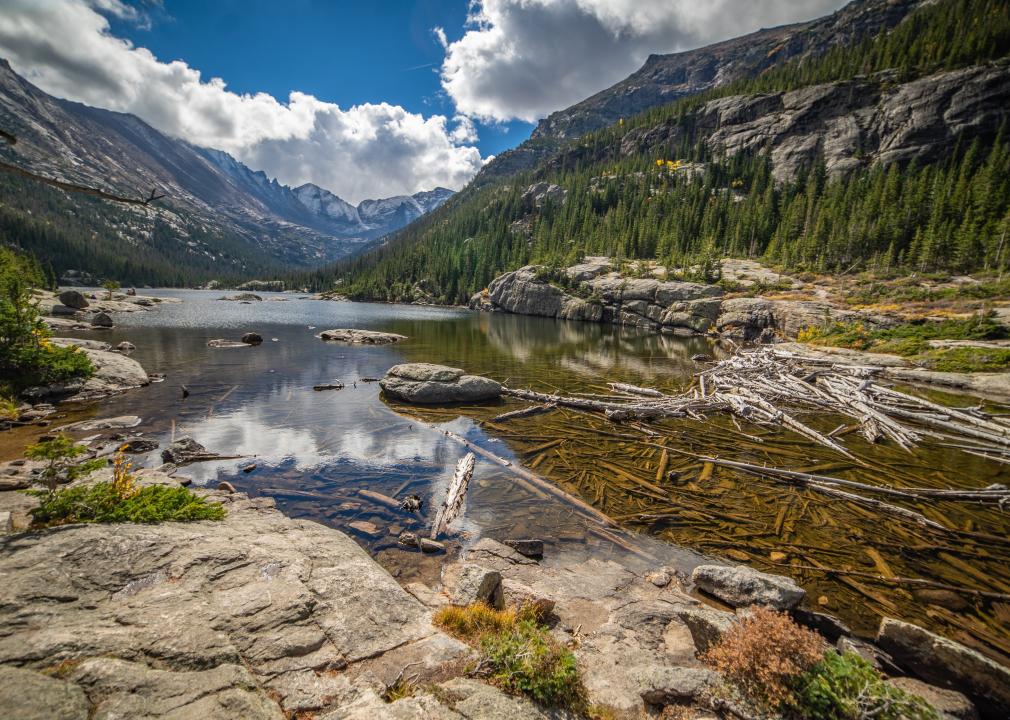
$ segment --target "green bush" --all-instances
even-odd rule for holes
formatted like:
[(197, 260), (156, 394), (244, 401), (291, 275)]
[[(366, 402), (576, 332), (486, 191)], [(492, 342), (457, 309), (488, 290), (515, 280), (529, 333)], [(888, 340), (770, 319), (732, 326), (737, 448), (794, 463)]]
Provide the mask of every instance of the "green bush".
[(801, 717), (817, 720), (861, 720), (868, 717), (877, 720), (938, 720), (939, 716), (935, 709), (924, 700), (886, 683), (870, 663), (854, 653), (839, 654), (829, 650), (820, 663), (798, 679), (796, 692)]
[(521, 621), (508, 631), (483, 636), (480, 642), (481, 651), (491, 667), (490, 676), (493, 683), (508, 692), (521, 693), (542, 704), (564, 707), (578, 707), (584, 702), (584, 691), (574, 655), (556, 642), (546, 629), (530, 621)]
[(205, 520), (222, 520), (226, 510), (218, 503), (210, 503), (183, 487), (145, 486), (124, 499), (112, 482), (99, 482), (61, 489), (53, 493), (37, 491), (33, 493), (41, 499), (40, 505), (31, 511), (35, 522), (44, 525), (55, 525), (71, 523), (104, 523), (131, 522), (135, 523), (182, 522)]
[(524, 694), (542, 705), (566, 708), (579, 712), (586, 711), (586, 694), (574, 655), (554, 638), (546, 627), (539, 624), (540, 612), (533, 606), (495, 610), (481, 602), (465, 607), (445, 606), (435, 613), (433, 622), (451, 634), (475, 645), (480, 649), (482, 657), (480, 666), (490, 682), (508, 692)]
[(49, 341), (50, 334), (40, 317), (38, 305), (32, 294), (34, 288), (42, 285), (42, 276), (36, 264), (11, 250), (0, 247), (0, 377), (4, 378), (5, 392), (15, 393), (31, 386), (65, 382), (89, 377), (95, 370), (86, 354), (75, 347), (54, 347)]
[(60, 434), (52, 438), (26, 447), (25, 455), (28, 459), (45, 462), (39, 477), (39, 482), (47, 487), (49, 494), (55, 492), (59, 483), (72, 480), (76, 477), (80, 477), (98, 467), (93, 467), (85, 473), (84, 466), (92, 464), (87, 462), (76, 466), (73, 460), (83, 454), (87, 453), (87, 448), (83, 445), (76, 444), (65, 435)]

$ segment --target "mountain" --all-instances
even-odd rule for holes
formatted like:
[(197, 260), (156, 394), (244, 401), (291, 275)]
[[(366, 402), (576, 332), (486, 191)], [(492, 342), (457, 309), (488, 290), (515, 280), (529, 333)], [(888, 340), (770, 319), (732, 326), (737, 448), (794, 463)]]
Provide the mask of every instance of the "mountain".
[[(251, 276), (299, 266), (315, 266), (360, 252), (379, 238), (404, 226), (452, 194), (443, 187), (416, 195), (361, 203), (372, 211), (368, 217), (328, 191), (311, 185), (293, 189), (248, 167), (223, 151), (199, 147), (165, 135), (132, 115), (108, 111), (52, 97), (14, 73), (7, 62), (0, 60), (0, 127), (16, 137), (17, 143), (0, 147), (0, 159), (38, 174), (130, 197), (146, 197), (152, 188), (167, 197), (147, 207), (114, 207), (82, 197), (72, 197), (30, 181), (4, 177), (0, 183), (0, 225), (32, 239), (30, 249), (61, 272), (72, 267), (99, 275), (130, 272), (130, 282), (164, 282), (178, 275), (178, 262), (193, 269), (194, 276)], [(24, 223), (40, 223), (43, 215), (64, 234), (57, 254)], [(90, 234), (93, 253), (72, 251), (78, 240)], [(125, 253), (136, 260), (129, 269), (115, 258)]]
[(855, 0), (829, 16), (812, 21), (771, 28), (685, 52), (650, 56), (641, 68), (627, 78), (570, 107), (553, 113), (538, 123), (529, 140), (514, 149), (502, 153), (484, 167), (476, 183), (530, 169), (565, 142), (655, 107), (756, 76), (770, 69), (792, 62), (818, 58), (836, 47), (852, 45), (895, 27), (912, 11), (931, 0)]
[[(1010, 267), (1003, 240), (1010, 230), (1010, 5), (1003, 0), (934, 0), (927, 2), (857, 0), (825, 20), (760, 33), (751, 37), (692, 52), (692, 62), (719, 57), (730, 63), (676, 89), (691, 93), (574, 137), (556, 137), (607, 121), (623, 94), (612, 89), (545, 120), (537, 136), (490, 164), (452, 201), (388, 238), (383, 246), (315, 275), (353, 298), (410, 299), (418, 286), (441, 302), (464, 303), (503, 272), (532, 263), (561, 268), (590, 255), (651, 259), (689, 275), (711, 267), (719, 257), (755, 257), (793, 269), (835, 273), (860, 268), (892, 273), (961, 272)], [(764, 67), (770, 41), (780, 54), (795, 47), (791, 59)], [(685, 60), (682, 54), (646, 66), (667, 69)], [(640, 78), (614, 87), (640, 87)]]
[(292, 191), (300, 203), (318, 217), (326, 219), (336, 227), (344, 228), (345, 234), (358, 234), (364, 237), (380, 237), (400, 228), (439, 206), (455, 193), (451, 190), (439, 187), (429, 191), (423, 191), (410, 196), (396, 196), (384, 199), (362, 201), (358, 206), (354, 206), (328, 191), (309, 182)]
[(532, 134), (533, 138), (570, 139), (609, 125), (653, 107), (760, 74), (767, 69), (799, 59), (819, 56), (839, 45), (849, 45), (893, 28), (924, 0), (861, 0), (849, 4), (831, 15), (814, 21), (761, 30), (744, 36), (685, 52), (649, 56), (643, 67), (624, 80), (566, 109), (554, 113), (539, 122)]

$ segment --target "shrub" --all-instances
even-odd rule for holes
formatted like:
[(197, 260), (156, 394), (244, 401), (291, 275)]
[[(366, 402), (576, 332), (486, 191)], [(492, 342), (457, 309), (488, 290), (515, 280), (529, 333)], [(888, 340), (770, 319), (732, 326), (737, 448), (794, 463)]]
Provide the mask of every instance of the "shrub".
[[(60, 434), (51, 439), (42, 441), (27, 447), (25, 454), (28, 459), (45, 462), (39, 477), (39, 482), (45, 486), (50, 494), (55, 492), (60, 482), (74, 479), (71, 469), (77, 467), (72, 460), (88, 451), (85, 446), (76, 444), (64, 435)], [(81, 476), (85, 473), (82, 467), (75, 476)], [(98, 468), (92, 465), (91, 470)]]
[(36, 385), (65, 382), (90, 376), (94, 370), (86, 354), (74, 347), (55, 347), (49, 341), (49, 332), (40, 318), (38, 306), (32, 295), (33, 288), (42, 284), (41, 274), (34, 263), (6, 248), (0, 248), (0, 374), (11, 393)]
[(125, 498), (120, 494), (120, 490), (111, 482), (98, 482), (58, 490), (54, 493), (36, 493), (41, 499), (40, 505), (31, 511), (35, 522), (44, 525), (56, 525), (72, 523), (102, 523), (131, 522), (135, 523), (182, 522), (205, 520), (222, 520), (226, 514), (220, 503), (209, 503), (203, 498), (182, 487), (154, 486), (144, 487)]
[(939, 716), (935, 709), (922, 699), (884, 682), (879, 673), (864, 659), (853, 653), (841, 655), (834, 651), (829, 651), (824, 658), (796, 682), (796, 693), (803, 716), (816, 720), (861, 720), (871, 718), (878, 720), (938, 720)]
[(478, 647), (481, 652), (480, 672), (494, 684), (507, 692), (522, 693), (540, 704), (582, 711), (586, 710), (586, 695), (574, 655), (554, 638), (546, 627), (539, 624), (539, 613), (531, 605), (497, 611), (481, 602), (467, 607), (443, 607), (434, 614), (433, 622), (450, 633)]
[(753, 608), (751, 613), (723, 635), (720, 641), (701, 657), (704, 662), (719, 672), (757, 708), (763, 711), (777, 712), (782, 708), (796, 707), (798, 701), (794, 689), (796, 679), (821, 661), (824, 653), (824, 642), (816, 633), (796, 625), (786, 614), (762, 608)]

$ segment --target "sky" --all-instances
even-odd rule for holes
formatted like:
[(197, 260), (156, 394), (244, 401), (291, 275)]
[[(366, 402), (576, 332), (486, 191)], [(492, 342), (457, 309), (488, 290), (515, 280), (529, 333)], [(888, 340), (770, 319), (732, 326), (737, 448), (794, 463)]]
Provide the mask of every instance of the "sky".
[(640, 67), (649, 54), (682, 51), (771, 26), (815, 18), (838, 9), (844, 0), (283, 0), (0, 0), (0, 53), (18, 73), (55, 96), (136, 115), (167, 134), (224, 151), (292, 187), (311, 181), (350, 201), (417, 192), (441, 185), (458, 191), (492, 156), (526, 139), (537, 121), (619, 81)]

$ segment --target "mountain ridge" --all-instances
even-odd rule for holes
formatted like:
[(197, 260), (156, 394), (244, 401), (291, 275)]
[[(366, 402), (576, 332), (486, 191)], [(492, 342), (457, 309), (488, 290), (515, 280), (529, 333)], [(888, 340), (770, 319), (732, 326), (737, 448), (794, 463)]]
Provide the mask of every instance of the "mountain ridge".
[[(443, 188), (369, 202), (369, 207), (392, 209), (365, 222), (340, 223), (305, 204), (296, 191), (220, 150), (199, 147), (156, 130), (135, 115), (101, 109), (49, 95), (13, 71), (7, 61), (0, 59), (0, 126), (18, 138), (16, 144), (0, 146), (0, 156), (8, 162), (44, 176), (130, 196), (146, 196), (151, 189), (167, 196), (127, 222), (108, 221), (123, 233), (134, 233), (136, 242), (150, 242), (156, 227), (160, 227), (159, 244), (173, 242), (172, 256), (201, 255), (221, 260), (221, 248), (230, 248), (222, 271), (246, 275), (250, 272), (242, 257), (255, 258), (257, 267), (274, 264), (279, 268), (315, 266), (357, 253), (449, 198), (453, 192)], [(18, 204), (17, 198), (0, 197), (11, 213)], [(107, 217), (119, 216), (119, 211), (109, 208)], [(102, 268), (76, 268), (100, 273)], [(18, 185), (19, 193), (32, 186)], [(62, 260), (44, 257), (58, 265)]]

